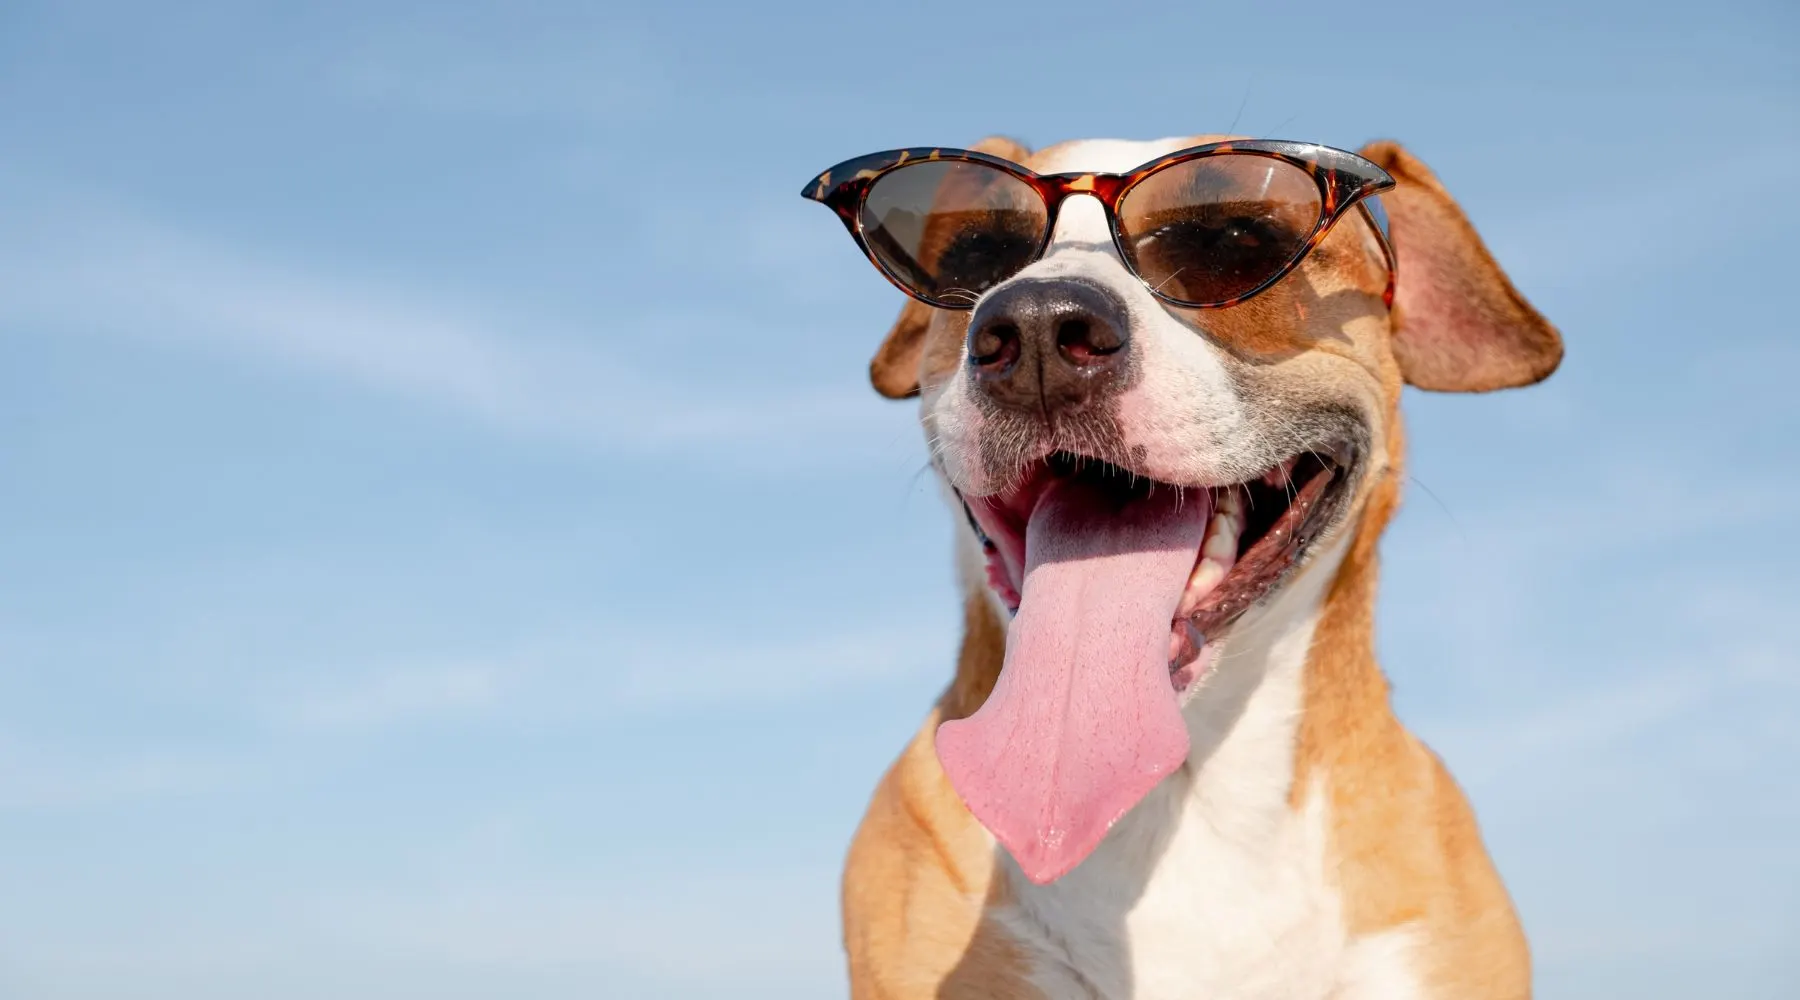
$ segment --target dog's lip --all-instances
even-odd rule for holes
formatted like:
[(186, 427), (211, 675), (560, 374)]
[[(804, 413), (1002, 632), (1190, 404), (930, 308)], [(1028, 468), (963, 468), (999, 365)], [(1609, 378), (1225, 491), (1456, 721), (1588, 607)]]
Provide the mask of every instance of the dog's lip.
[[(1352, 472), (1358, 461), (1358, 449), (1347, 440), (1334, 441), (1297, 450), (1253, 476), (1242, 480), (1201, 480), (1182, 482), (1156, 478), (1148, 472), (1121, 465), (1100, 455), (1067, 450), (1050, 451), (1029, 462), (1019, 476), (1003, 486), (983, 493), (970, 492), (952, 483), (952, 490), (963, 506), (972, 527), (985, 548), (994, 546), (993, 528), (1002, 527), (1009, 533), (1022, 535), (1032, 502), (1047, 476), (1079, 471), (1087, 463), (1108, 469), (1147, 489), (1162, 488), (1217, 491), (1252, 485), (1281, 471), (1293, 469), (1303, 458), (1312, 457), (1343, 473)], [(1076, 463), (1075, 470), (1055, 468), (1061, 462)]]
[[(988, 584), (1011, 611), (1018, 608), (1026, 522), (1035, 498), (1049, 476), (1077, 474), (1085, 462), (1123, 476), (1126, 488), (1151, 490), (1161, 488), (1213, 491), (1215, 506), (1223, 491), (1240, 490), (1251, 505), (1235, 563), (1192, 610), (1171, 625), (1186, 625), (1195, 641), (1184, 643), (1170, 665), (1179, 690), (1194, 678), (1186, 676), (1201, 643), (1215, 641), (1242, 615), (1275, 590), (1305, 558), (1314, 542), (1341, 513), (1358, 465), (1359, 451), (1350, 441), (1336, 440), (1299, 450), (1251, 479), (1224, 483), (1169, 483), (1095, 457), (1061, 451), (1032, 462), (1021, 478), (1006, 489), (977, 497), (958, 493), (969, 522), (988, 556)], [(1257, 497), (1276, 499), (1279, 510), (1255, 509)]]

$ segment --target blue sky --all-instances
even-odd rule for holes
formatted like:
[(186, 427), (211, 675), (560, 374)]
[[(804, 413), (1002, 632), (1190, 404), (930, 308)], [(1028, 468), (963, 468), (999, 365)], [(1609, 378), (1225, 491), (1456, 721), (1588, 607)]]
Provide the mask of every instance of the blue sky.
[(799, 185), (823, 165), (873, 149), (1009, 133), (1031, 141), (1226, 130), (1347, 145), (1395, 136), (1432, 164), (1570, 347), (1564, 370), (1542, 388), (1484, 398), (1408, 396), (1414, 487), (1387, 544), (1381, 646), (1403, 718), (1443, 753), (1469, 790), (1534, 941), (1542, 997), (1787, 997), (1800, 979), (1800, 725), (1796, 432), (1792, 233), (1800, 226), (1800, 13), (1792, 4), (1234, 5), (970, 5), (838, 5), (42, 4), (15, 0), (0, 9), (0, 833), (0, 995), (11, 998), (840, 997), (834, 886), (842, 852), (872, 785), (947, 676), (956, 633), (947, 517), (929, 486), (910, 408), (874, 397), (863, 368), (899, 301)]

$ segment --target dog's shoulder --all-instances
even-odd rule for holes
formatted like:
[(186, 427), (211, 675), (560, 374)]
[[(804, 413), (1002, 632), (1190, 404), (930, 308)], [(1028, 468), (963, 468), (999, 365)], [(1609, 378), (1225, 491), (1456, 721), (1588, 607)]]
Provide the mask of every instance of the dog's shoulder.
[(1037, 1000), (1042, 995), (1028, 985), (1026, 958), (1010, 933), (992, 917), (1006, 902), (1004, 881), (995, 877), (995, 843), (957, 799), (936, 759), (934, 734), (942, 718), (942, 709), (933, 709), (910, 744), (880, 782), (851, 846), (843, 889), (844, 934), (855, 1000)]

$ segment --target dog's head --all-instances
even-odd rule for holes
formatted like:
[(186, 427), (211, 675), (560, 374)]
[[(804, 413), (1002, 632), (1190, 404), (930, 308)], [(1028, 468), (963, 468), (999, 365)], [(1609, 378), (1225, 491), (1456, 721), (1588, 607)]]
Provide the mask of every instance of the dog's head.
[[(1537, 382), (1557, 367), (1562, 347), (1556, 331), (1517, 293), (1432, 172), (1397, 145), (1379, 142), (1361, 151), (1397, 182), (1380, 197), (1392, 234), (1378, 231), (1379, 212), (1344, 212), (1294, 269), (1258, 294), (1229, 307), (1194, 309), (1169, 304), (1127, 267), (1097, 198), (1066, 197), (1041, 258), (981, 293), (965, 311), (908, 300), (870, 367), (875, 388), (894, 399), (917, 395), (934, 465), (968, 522), (967, 542), (984, 550), (990, 593), (1013, 615), (1004, 668), (992, 696), (974, 717), (945, 724), (938, 736), (940, 759), (964, 800), (1037, 882), (1057, 878), (1089, 853), (1112, 823), (1183, 760), (1188, 746), (1180, 710), (1245, 616), (1271, 604), (1353, 531), (1374, 490), (1399, 467), (1398, 399), (1403, 383), (1436, 390), (1483, 391)], [(1155, 142), (1079, 141), (1033, 153), (1002, 138), (975, 147), (1042, 173), (1123, 173), (1176, 149), (1212, 140), (1201, 138)]]

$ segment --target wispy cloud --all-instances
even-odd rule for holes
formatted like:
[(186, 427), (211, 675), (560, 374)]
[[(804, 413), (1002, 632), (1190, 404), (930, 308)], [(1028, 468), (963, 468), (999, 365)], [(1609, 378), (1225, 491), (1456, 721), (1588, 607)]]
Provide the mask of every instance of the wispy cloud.
[[(283, 885), (275, 899), (210, 886), (196, 894), (203, 904), (176, 906), (131, 897), (109, 914), (101, 933), (69, 934), (59, 927), (0, 919), (0, 960), (9, 983), (42, 983), (45, 994), (68, 997), (295, 998), (329, 996), (484, 997), (519, 994), (543, 996), (703, 996), (823, 998), (843, 995), (843, 962), (830, 943), (837, 935), (833, 866), (739, 871), (699, 858), (679, 872), (659, 868), (652, 878), (635, 878), (628, 866), (608, 865), (612, 872), (511, 864), (502, 876), (485, 866), (469, 866), (440, 878), (330, 876)], [(259, 912), (258, 919), (220, 919), (208, 906), (238, 913)]]
[[(252, 683), (243, 683), (241, 660), (195, 656), (206, 676), (187, 676), (156, 703), (174, 719), (191, 712), (213, 721), (205, 736), (186, 732), (179, 723), (146, 724), (123, 745), (105, 752), (70, 753), (55, 745), (0, 737), (0, 811), (69, 813), (180, 797), (216, 795), (254, 781), (342, 768), (363, 750), (339, 752), (342, 736), (431, 727), (603, 720), (825, 701), (907, 678), (947, 682), (955, 646), (951, 615), (895, 614), (881, 623), (851, 623), (785, 640), (739, 638), (708, 627), (670, 627), (649, 635), (642, 627), (584, 625), (481, 650), (419, 650), (400, 659), (326, 668), (307, 662), (262, 662)], [(190, 660), (178, 647), (164, 654), (175, 660)]]
[(274, 365), (350, 382), (370, 390), (429, 403), (511, 431), (554, 436), (612, 451), (665, 452), (709, 444), (754, 445), (804, 453), (891, 424), (892, 417), (859, 385), (746, 394), (739, 387), (701, 387), (669, 382), (625, 365), (614, 353), (519, 322), (482, 321), (468, 308), (454, 308), (266, 257), (259, 249), (230, 245), (97, 201), (28, 185), (13, 185), (8, 224), (0, 235), (0, 324), (22, 332), (99, 333), (252, 356)]
[(207, 792), (237, 779), (243, 764), (211, 753), (154, 749), (120, 753), (109, 756), (73, 756), (11, 739), (0, 741), (0, 811), (58, 811), (112, 806), (116, 804)]
[(1522, 777), (1527, 780), (1573, 761), (1591, 762), (1606, 753), (1657, 737), (1670, 729), (1687, 729), (1721, 700), (1793, 697), (1795, 682), (1769, 670), (1769, 662), (1761, 650), (1717, 648), (1698, 654), (1671, 656), (1676, 665), (1652, 664), (1643, 672), (1551, 692), (1537, 686), (1538, 704), (1519, 714), (1484, 714), (1468, 722), (1442, 716), (1426, 720), (1422, 727), (1435, 747), (1451, 762), (1459, 779), (1478, 789)]
[(456, 664), (438, 668), (406, 668), (382, 671), (353, 680), (333, 690), (304, 695), (283, 708), (281, 715), (299, 726), (311, 728), (369, 727), (390, 725), (421, 719), (469, 713), (492, 703), (500, 691), (501, 672), (484, 664)]
[[(1559, 188), (1531, 210), (1480, 225), (1498, 260), (1527, 291), (1559, 289), (1627, 276), (1639, 279), (1701, 257), (1710, 257), (1745, 239), (1783, 234), (1792, 224), (1795, 210), (1778, 196), (1800, 181), (1800, 165), (1794, 155), (1800, 144), (1780, 137), (1756, 157), (1734, 156), (1727, 159), (1671, 156), (1650, 172), (1631, 172), (1614, 183), (1577, 194)], [(1731, 227), (1682, 225), (1681, 219), (1732, 219)]]
[(587, 627), (485, 651), (481, 656), (414, 656), (410, 664), (344, 672), (322, 683), (310, 669), (290, 672), (291, 679), (257, 697), (258, 713), (282, 726), (304, 729), (368, 728), (486, 717), (537, 719), (652, 714), (754, 704), (768, 705), (834, 697), (859, 687), (911, 676), (948, 677), (956, 640), (948, 617), (910, 615), (904, 624), (851, 624), (787, 640), (747, 639), (691, 626), (668, 627), (652, 638), (641, 629)]
[[(672, 985), (723, 987), (730, 985), (816, 987), (842, 975), (832, 950), (793, 944), (831, 940), (836, 917), (831, 894), (817, 891), (832, 882), (832, 871), (724, 872), (702, 860), (683, 876), (636, 885), (624, 874), (605, 877), (518, 878), (501, 885), (470, 886), (439, 892), (345, 891), (317, 901), (310, 908), (358, 946), (427, 962), (454, 960), (513, 968), (577, 962)], [(695, 955), (694, 942), (705, 942), (704, 955)], [(810, 888), (796, 898), (797, 885)]]
[(955, 635), (950, 630), (915, 627), (875, 626), (783, 643), (743, 644), (699, 641), (673, 635), (663, 644), (634, 643), (608, 654), (608, 702), (624, 710), (652, 710), (666, 705), (714, 702), (779, 702), (810, 697), (915, 672), (927, 672), (948, 678), (955, 651)]
[(403, 31), (374, 30), (333, 62), (327, 85), (349, 99), (408, 111), (444, 116), (607, 123), (650, 115), (671, 88), (670, 74), (651, 41), (611, 15), (586, 23), (559, 24), (556, 29), (520, 22), (509, 13), (495, 12), (496, 23), (490, 32), (444, 31), (440, 25), (409, 23)]

